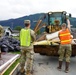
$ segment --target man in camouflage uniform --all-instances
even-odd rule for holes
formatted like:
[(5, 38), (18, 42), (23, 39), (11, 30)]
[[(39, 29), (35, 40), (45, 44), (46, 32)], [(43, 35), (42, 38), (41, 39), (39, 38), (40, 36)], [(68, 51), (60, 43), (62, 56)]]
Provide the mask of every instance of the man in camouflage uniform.
[(62, 30), (59, 32), (60, 44), (61, 42), (58, 53), (59, 55), (59, 66), (56, 68), (59, 70), (61, 70), (62, 64), (62, 62), (65, 56), (66, 63), (65, 66), (65, 72), (68, 73), (69, 69), (70, 58), (72, 51), (71, 44), (72, 36), (71, 38), (70, 27), (70, 22), (68, 18), (67, 20), (68, 26), (68, 28), (64, 22), (62, 25)]
[(34, 53), (33, 48), (33, 44), (32, 44), (35, 40), (36, 39), (35, 34), (35, 32), (31, 29), (30, 28), (30, 20), (25, 20), (24, 23), (25, 24), (25, 28), (22, 28), (20, 32), (20, 38), (21, 52), (21, 57), (20, 64), (21, 68), (20, 71), (22, 74), (25, 70), (25, 74), (27, 75), (31, 75), (33, 63), (33, 57)]
[[(2, 26), (0, 24), (0, 41), (2, 36), (3, 36), (4, 30)], [(0, 60), (1, 58), (1, 46), (0, 48)]]

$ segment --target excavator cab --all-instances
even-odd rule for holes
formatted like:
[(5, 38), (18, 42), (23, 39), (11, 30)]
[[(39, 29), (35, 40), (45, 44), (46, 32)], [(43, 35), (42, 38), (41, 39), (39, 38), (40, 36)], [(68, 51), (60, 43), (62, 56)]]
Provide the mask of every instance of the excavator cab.
[(46, 32), (48, 33), (52, 33), (60, 30), (61, 28), (62, 23), (66, 23), (66, 12), (64, 11), (60, 12), (48, 12), (48, 25), (46, 27)]

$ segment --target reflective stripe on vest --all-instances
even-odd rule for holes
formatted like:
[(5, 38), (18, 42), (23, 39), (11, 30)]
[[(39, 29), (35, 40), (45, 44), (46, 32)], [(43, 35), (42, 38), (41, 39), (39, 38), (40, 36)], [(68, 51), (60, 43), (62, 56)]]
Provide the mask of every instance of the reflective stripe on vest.
[(70, 44), (71, 42), (71, 35), (69, 30), (68, 27), (65, 31), (61, 31), (59, 34), (60, 40), (61, 40), (61, 44)]
[(30, 30), (31, 29), (21, 29), (20, 34), (20, 45), (23, 46), (30, 46), (31, 39)]

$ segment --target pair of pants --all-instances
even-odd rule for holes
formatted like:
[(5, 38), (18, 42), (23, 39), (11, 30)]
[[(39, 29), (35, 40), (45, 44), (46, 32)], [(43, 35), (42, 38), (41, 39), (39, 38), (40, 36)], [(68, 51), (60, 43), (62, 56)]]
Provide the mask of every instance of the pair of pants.
[(27, 71), (31, 72), (32, 71), (33, 63), (33, 57), (34, 55), (33, 48), (27, 47), (21, 47), (21, 55), (20, 64), (21, 68), (24, 68), (26, 73)]
[(66, 62), (70, 62), (70, 59), (72, 51), (71, 44), (67, 44), (65, 45), (60, 45), (58, 53), (59, 55), (59, 61), (63, 61), (64, 57), (65, 57)]
[(1, 52), (1, 47), (0, 49), (0, 54)]

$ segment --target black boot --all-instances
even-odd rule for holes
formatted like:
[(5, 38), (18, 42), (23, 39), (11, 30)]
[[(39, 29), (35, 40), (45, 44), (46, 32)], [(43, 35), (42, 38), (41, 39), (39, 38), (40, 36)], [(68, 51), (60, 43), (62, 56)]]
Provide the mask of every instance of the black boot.
[(59, 61), (59, 66), (56, 68), (60, 71), (61, 71), (62, 65), (62, 61)]
[(15, 75), (25, 75), (25, 73), (21, 73), (19, 70), (18, 73)]
[(69, 62), (66, 62), (65, 67), (65, 72), (68, 73), (69, 71)]
[(23, 67), (20, 67), (22, 68), (18, 71), (17, 75), (25, 75), (25, 71)]

